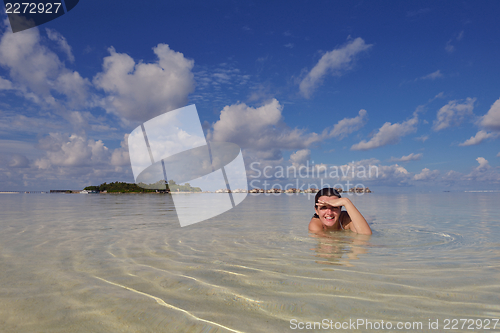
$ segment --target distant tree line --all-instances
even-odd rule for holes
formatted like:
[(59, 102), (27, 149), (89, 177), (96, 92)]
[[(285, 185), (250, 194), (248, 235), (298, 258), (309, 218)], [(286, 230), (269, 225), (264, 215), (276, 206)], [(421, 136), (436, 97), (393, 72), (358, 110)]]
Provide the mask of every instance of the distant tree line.
[(142, 193), (152, 192), (156, 191), (152, 189), (147, 189), (139, 187), (136, 183), (115, 182), (109, 183), (104, 183), (97, 186), (88, 186), (83, 189), (90, 191), (99, 191), (101, 192), (106, 191), (109, 193), (117, 192), (121, 193), (144, 192)]
[(84, 190), (91, 191), (99, 191), (101, 192), (106, 191), (109, 193), (132, 193), (136, 192), (147, 193), (156, 192), (157, 189), (162, 190), (168, 190), (178, 192), (202, 192), (201, 188), (197, 187), (191, 187), (189, 183), (185, 183), (184, 185), (178, 185), (175, 181), (171, 180), (166, 185), (164, 181), (160, 181), (154, 184), (149, 185), (141, 184), (143, 187), (136, 185), (138, 184), (132, 183), (118, 182), (106, 183), (106, 182), (97, 186), (88, 186), (84, 188)]

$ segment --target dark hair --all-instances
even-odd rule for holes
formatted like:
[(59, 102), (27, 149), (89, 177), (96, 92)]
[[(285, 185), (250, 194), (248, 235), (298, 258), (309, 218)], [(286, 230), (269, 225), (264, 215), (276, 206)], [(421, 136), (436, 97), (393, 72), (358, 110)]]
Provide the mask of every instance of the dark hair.
[(323, 196), (329, 196), (327, 197), (335, 196), (339, 198), (341, 197), (341, 196), (337, 190), (333, 188), (324, 188), (319, 191), (318, 192), (315, 197), (315, 209), (317, 204), (320, 197)]

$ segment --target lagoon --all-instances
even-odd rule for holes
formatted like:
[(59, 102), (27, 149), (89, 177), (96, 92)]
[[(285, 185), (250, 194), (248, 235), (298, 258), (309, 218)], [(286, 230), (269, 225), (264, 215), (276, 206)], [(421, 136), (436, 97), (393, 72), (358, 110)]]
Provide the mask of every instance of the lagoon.
[[(320, 238), (308, 233), (307, 226), (313, 212), (314, 195), (304, 194), (250, 195), (236, 208), (209, 220), (181, 228), (170, 195), (146, 194), (3, 194), (0, 198), (0, 325), (2, 332), (292, 332), (335, 331), (335, 323), (354, 322), (373, 325), (356, 327), (356, 332), (389, 331), (385, 325), (391, 323), (393, 331), (399, 323), (422, 323), (410, 331), (427, 332), (444, 331), (447, 319), (450, 329), (455, 319), (459, 321), (457, 332), (470, 332), (470, 320), (464, 328), (460, 319), (474, 320), (474, 332), (489, 322), (490, 332), (500, 315), (500, 192), (445, 192), (439, 193), (372, 194), (352, 195), (351, 199), (366, 218), (374, 232), (372, 236), (357, 235), (350, 232), (336, 232)], [(183, 194), (196, 215), (197, 194)], [(304, 329), (319, 322), (326, 327)], [(428, 327), (432, 322), (439, 325), (438, 330)]]

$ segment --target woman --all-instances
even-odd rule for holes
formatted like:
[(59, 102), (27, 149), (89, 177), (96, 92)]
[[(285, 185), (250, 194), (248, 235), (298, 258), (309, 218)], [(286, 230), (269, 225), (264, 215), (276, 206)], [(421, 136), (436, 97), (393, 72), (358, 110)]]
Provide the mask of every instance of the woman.
[[(316, 213), (311, 220), (309, 224), (309, 231), (317, 233), (316, 232), (342, 230), (350, 230), (359, 234), (371, 235), (372, 233), (371, 229), (365, 219), (362, 215), (348, 198), (342, 198), (338, 191), (332, 188), (323, 188), (315, 195), (315, 209)], [(340, 210), (343, 205), (347, 211)]]

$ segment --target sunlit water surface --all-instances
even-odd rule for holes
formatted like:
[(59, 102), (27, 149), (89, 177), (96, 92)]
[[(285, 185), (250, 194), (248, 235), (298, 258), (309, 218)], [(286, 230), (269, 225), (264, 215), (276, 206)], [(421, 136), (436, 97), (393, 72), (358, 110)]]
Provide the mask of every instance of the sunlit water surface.
[[(170, 195), (7, 194), (0, 194), (0, 332), (293, 332), (291, 322), (320, 322), (325, 319), (340, 322), (358, 319), (389, 322), (423, 322), (423, 331), (436, 332), (428, 329), (428, 322), (438, 320), (441, 332), (444, 320), (453, 318), (492, 319), (500, 317), (500, 193), (371, 194), (351, 198), (375, 231), (371, 237), (345, 232), (330, 233), (328, 237), (318, 238), (308, 233), (307, 226), (313, 211), (313, 197), (305, 195), (250, 195), (236, 208), (210, 220), (180, 228)], [(195, 214), (204, 215), (197, 207), (197, 199), (201, 194), (184, 194)]]

